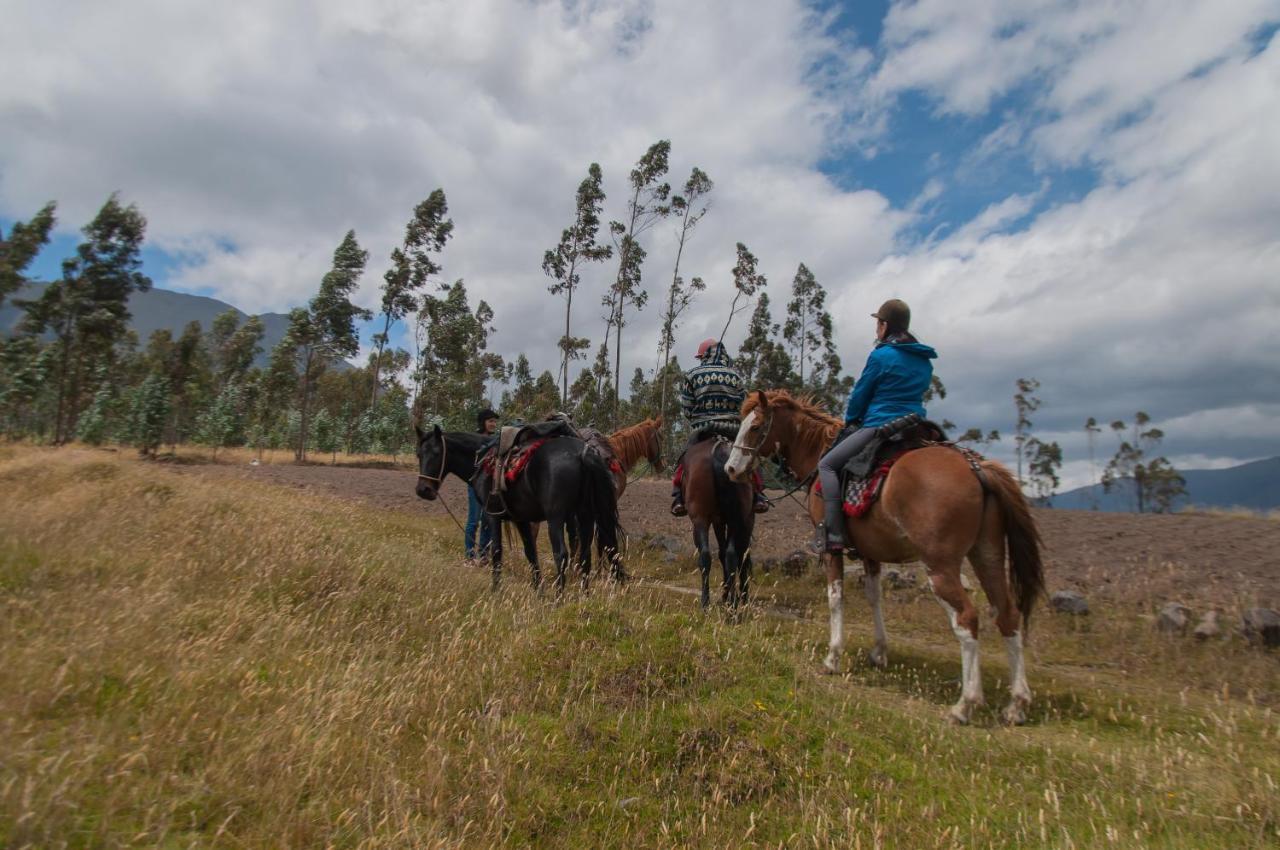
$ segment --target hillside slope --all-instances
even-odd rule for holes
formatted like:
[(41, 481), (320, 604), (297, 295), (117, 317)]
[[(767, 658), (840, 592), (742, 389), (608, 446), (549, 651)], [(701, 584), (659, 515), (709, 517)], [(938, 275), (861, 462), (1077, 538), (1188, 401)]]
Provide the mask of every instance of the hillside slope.
[[(1222, 469), (1180, 471), (1186, 481), (1188, 497), (1183, 506), (1207, 508), (1232, 508), (1239, 507), (1262, 511), (1280, 509), (1280, 456)], [(1098, 484), (1069, 491), (1054, 497), (1051, 507), (1079, 510), (1098, 510), (1108, 512), (1134, 511), (1133, 483), (1129, 478), (1117, 483), (1109, 494)]]
[[(235, 310), (242, 323), (249, 315), (218, 299), (156, 288), (134, 295), (129, 300), (129, 309), (132, 316), (130, 326), (137, 333), (140, 343), (144, 345), (153, 332), (160, 329), (167, 329), (177, 337), (189, 322), (198, 320), (207, 333), (216, 316), (228, 310)], [(37, 282), (19, 289), (0, 308), (0, 333), (8, 335), (13, 334), (22, 318), (22, 310), (14, 304), (19, 300), (33, 300), (39, 297), (47, 283)], [(263, 350), (255, 360), (255, 365), (265, 368), (272, 348), (284, 337), (288, 329), (289, 317), (282, 313), (258, 313), (264, 327), (264, 335), (261, 343)]]

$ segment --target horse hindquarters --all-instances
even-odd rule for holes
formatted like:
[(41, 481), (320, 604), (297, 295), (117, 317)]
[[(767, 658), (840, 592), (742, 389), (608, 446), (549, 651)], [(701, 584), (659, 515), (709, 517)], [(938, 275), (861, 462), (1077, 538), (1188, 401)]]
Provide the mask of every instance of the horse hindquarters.
[(597, 553), (603, 562), (609, 562), (612, 577), (620, 581), (625, 581), (627, 577), (621, 562), (619, 539), (621, 531), (613, 477), (605, 461), (593, 452), (585, 452), (582, 457), (582, 476), (581, 487), (584, 498), (579, 499), (579, 506), (585, 503), (587, 517), (585, 521), (580, 520), (580, 525), (590, 524), (594, 529), (597, 540)]

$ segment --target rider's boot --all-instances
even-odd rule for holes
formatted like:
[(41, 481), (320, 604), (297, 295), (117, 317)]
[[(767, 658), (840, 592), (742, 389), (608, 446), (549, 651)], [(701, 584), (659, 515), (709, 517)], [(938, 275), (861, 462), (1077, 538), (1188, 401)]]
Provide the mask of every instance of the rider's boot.
[(820, 553), (844, 553), (846, 546), (844, 536), (844, 522), (843, 507), (839, 500), (832, 501), (824, 499), (824, 520), (815, 528), (814, 549)]
[(756, 469), (753, 472), (754, 501), (753, 506), (754, 513), (759, 514), (765, 513), (769, 510), (770, 504), (764, 493), (764, 483), (760, 470)]
[(672, 495), (671, 515), (678, 517), (682, 517), (687, 516), (687, 510), (684, 504), (682, 488), (678, 486), (673, 488)]

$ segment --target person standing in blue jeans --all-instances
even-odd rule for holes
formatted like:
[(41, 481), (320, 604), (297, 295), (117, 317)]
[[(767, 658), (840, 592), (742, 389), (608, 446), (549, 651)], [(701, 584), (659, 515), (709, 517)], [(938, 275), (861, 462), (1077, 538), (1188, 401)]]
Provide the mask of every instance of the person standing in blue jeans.
[[(481, 559), (488, 558), (491, 541), (491, 527), (485, 514), (483, 506), (472, 487), (468, 486), (468, 514), (464, 531), (464, 545), (465, 555), (468, 560), (476, 560), (477, 554)], [(499, 427), (498, 415), (492, 410), (487, 408), (480, 411), (477, 416), (478, 433), (485, 435), (494, 435)], [(477, 553), (476, 540), (477, 526), (479, 530), (479, 545)]]

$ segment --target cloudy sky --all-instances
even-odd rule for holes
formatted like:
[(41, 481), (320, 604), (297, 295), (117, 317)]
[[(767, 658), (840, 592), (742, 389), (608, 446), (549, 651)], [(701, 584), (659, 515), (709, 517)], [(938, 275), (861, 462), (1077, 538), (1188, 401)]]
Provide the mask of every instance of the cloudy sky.
[[(716, 182), (711, 209), (686, 252), (682, 271), (710, 283), (679, 331), (682, 349), (719, 330), (730, 298), (735, 241), (745, 242), (759, 258), (777, 311), (800, 261), (827, 287), (846, 367), (856, 372), (870, 347), (870, 310), (894, 295), (913, 305), (917, 334), (941, 351), (937, 369), (951, 393), (933, 412), (961, 424), (1011, 431), (1014, 378), (1039, 378), (1044, 406), (1035, 421), (1044, 438), (1063, 443), (1070, 484), (1088, 477), (1083, 421), (1128, 418), (1143, 408), (1168, 432), (1166, 451), (1184, 467), (1224, 466), (1280, 451), (1280, 0), (1075, 0), (866, 1), (473, 0), (329, 2), (0, 0), (0, 226), (28, 216), (50, 198), (59, 201), (60, 233), (37, 270), (51, 276), (94, 210), (116, 189), (150, 218), (147, 269), (159, 286), (219, 297), (247, 311), (283, 310), (310, 297), (345, 231), (352, 227), (373, 256), (358, 300), (375, 307), (387, 256), (416, 202), (443, 186), (456, 226), (443, 273), (496, 307), (499, 352), (526, 352), (536, 367), (553, 367), (562, 303), (547, 295), (539, 261), (571, 217), (574, 189), (593, 160), (604, 168), (608, 218), (621, 218), (627, 170), (653, 140), (671, 139), (673, 184), (698, 165)], [(625, 332), (624, 371), (655, 365), (657, 309), (647, 308)], [(589, 270), (574, 329), (597, 339), (602, 325), (598, 303), (613, 267)], [(661, 226), (649, 237), (645, 282), (654, 299), (671, 273), (673, 235)]]

